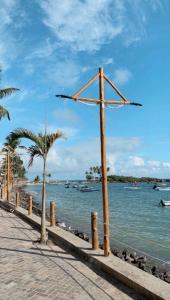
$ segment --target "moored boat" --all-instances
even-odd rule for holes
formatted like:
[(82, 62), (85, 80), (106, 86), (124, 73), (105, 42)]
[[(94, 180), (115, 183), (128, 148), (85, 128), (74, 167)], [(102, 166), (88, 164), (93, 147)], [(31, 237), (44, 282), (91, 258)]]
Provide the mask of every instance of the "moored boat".
[(161, 200), (159, 204), (159, 205), (164, 206), (169, 206), (170, 208), (170, 200)]
[(128, 186), (130, 187), (127, 186), (126, 188), (126, 186), (123, 188), (133, 190), (141, 189), (141, 187), (135, 186)]
[(82, 192), (89, 192), (98, 191), (100, 190), (92, 187), (81, 187), (80, 190)]
[(153, 190), (162, 191), (170, 191), (170, 187), (164, 187), (158, 186), (152, 189), (155, 189)]

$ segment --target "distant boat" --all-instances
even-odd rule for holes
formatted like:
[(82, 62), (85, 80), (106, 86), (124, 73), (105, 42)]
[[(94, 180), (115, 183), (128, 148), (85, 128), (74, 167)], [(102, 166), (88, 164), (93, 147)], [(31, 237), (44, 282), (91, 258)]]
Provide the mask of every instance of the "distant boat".
[(68, 182), (67, 181), (64, 185), (65, 188), (70, 188), (70, 183)]
[(77, 189), (80, 190), (83, 188), (88, 188), (88, 186), (83, 184), (81, 184), (77, 186)]
[(100, 190), (92, 187), (90, 187), (84, 186), (86, 187), (81, 187), (79, 190), (82, 192), (89, 192), (98, 191)]
[(169, 206), (170, 208), (170, 200), (161, 200), (159, 204), (162, 206)]
[(141, 188), (135, 180), (134, 184), (133, 182), (132, 185), (128, 186), (123, 187), (126, 189), (134, 190), (141, 189)]
[(71, 187), (74, 188), (78, 188), (78, 185), (75, 184)]
[(128, 186), (130, 187), (126, 186), (123, 188), (133, 190), (141, 189), (141, 187), (135, 186)]
[(165, 187), (157, 186), (152, 188), (155, 190), (160, 191), (170, 191), (170, 185), (169, 187)]

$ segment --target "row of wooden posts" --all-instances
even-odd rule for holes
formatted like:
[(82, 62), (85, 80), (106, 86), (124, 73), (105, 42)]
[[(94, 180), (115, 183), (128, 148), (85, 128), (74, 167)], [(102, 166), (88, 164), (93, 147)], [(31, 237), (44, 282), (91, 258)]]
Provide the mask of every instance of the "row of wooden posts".
[[(98, 227), (98, 216), (97, 212), (92, 212), (91, 215), (91, 235), (92, 245), (92, 249), (97, 250), (99, 247)], [(56, 224), (56, 213), (55, 215), (56, 206), (54, 201), (51, 201), (50, 204), (50, 226), (55, 226)], [(28, 215), (31, 216), (32, 214), (33, 208), (33, 204), (32, 197), (30, 194), (28, 201), (28, 207), (27, 205)], [(16, 208), (19, 208), (20, 204), (20, 195), (18, 191), (16, 194), (16, 199), (15, 204)], [(2, 188), (1, 190), (1, 195), (2, 193)]]

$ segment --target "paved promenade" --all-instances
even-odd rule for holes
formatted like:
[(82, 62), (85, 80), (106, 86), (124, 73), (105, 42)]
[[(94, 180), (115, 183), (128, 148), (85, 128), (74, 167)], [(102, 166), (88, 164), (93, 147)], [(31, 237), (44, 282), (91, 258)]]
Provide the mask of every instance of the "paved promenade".
[(101, 277), (100, 274), (93, 271), (85, 264), (59, 247), (51, 243), (47, 246), (40, 247), (35, 241), (39, 238), (39, 233), (26, 223), (13, 214), (0, 209), (0, 299), (5, 300), (26, 300), (24, 299), (41, 300), (45, 299), (68, 300), (72, 299), (83, 300), (94, 299), (107, 300), (116, 299), (114, 300), (144, 299), (138, 296), (132, 291), (115, 280), (109, 282), (107, 277)]

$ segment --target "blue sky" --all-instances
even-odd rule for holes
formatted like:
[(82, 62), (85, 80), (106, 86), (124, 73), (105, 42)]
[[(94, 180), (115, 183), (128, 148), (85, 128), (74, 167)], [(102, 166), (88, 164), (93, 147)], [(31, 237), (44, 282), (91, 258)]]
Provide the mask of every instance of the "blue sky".
[[(170, 67), (170, 29), (170, 4), (168, 0), (55, 0), (0, 0), (0, 62), (3, 71), (1, 75), (1, 87), (12, 86), (20, 88), (20, 92), (2, 100), (2, 104), (10, 111), (11, 121), (1, 120), (1, 145), (6, 137), (14, 128), (23, 127), (37, 132), (43, 131), (45, 122), (50, 132), (59, 129), (66, 133), (67, 139), (58, 141), (49, 154), (48, 169), (54, 179), (68, 179), (83, 178), (86, 170), (91, 166), (100, 164), (99, 123), (99, 112), (98, 107), (88, 106), (67, 100), (57, 100), (54, 94), (73, 94), (97, 72), (99, 66), (103, 66), (106, 74), (117, 86), (128, 99), (142, 103), (144, 107), (124, 107), (106, 110), (107, 160), (112, 174), (125, 175), (165, 177), (170, 179), (170, 85), (169, 81)], [(28, 175), (32, 177), (41, 172), (42, 161), (36, 160), (34, 166), (30, 169)], [(98, 97), (98, 86), (96, 81), (85, 94), (90, 97)], [(106, 84), (106, 99), (112, 99), (116, 97), (113, 91)], [(26, 164), (28, 158), (24, 155), (24, 160)]]

